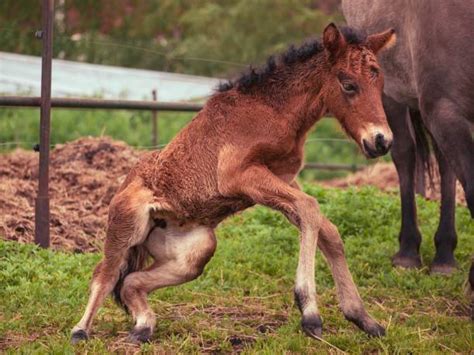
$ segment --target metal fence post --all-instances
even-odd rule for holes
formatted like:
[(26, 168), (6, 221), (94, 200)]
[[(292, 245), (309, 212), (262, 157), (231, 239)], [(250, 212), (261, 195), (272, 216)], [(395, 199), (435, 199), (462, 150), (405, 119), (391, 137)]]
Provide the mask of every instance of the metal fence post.
[[(152, 110), (152, 144), (155, 149), (158, 144), (159, 140), (158, 133), (158, 115), (157, 110)], [(153, 101), (157, 101), (157, 91), (158, 90), (154, 89), (152, 91), (152, 95)]]
[(50, 219), (49, 198), (49, 159), (50, 137), (50, 119), (51, 97), (51, 86), (52, 52), (53, 21), (54, 11), (54, 0), (42, 0), (42, 29), (40, 33), (42, 40), (42, 67), (41, 90), (40, 127), (39, 168), (38, 194), (36, 199), (35, 208), (35, 243), (45, 248), (49, 247), (50, 237), (49, 223)]

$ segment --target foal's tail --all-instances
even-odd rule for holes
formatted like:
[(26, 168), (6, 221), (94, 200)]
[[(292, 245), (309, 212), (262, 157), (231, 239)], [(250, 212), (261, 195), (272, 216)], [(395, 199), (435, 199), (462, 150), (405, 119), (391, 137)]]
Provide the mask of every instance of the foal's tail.
[(144, 245), (138, 245), (129, 249), (127, 258), (127, 262), (124, 268), (121, 270), (119, 278), (113, 290), (113, 296), (116, 303), (124, 309), (128, 314), (128, 308), (123, 301), (121, 297), (121, 291), (125, 277), (129, 274), (143, 269), (145, 266), (149, 255)]

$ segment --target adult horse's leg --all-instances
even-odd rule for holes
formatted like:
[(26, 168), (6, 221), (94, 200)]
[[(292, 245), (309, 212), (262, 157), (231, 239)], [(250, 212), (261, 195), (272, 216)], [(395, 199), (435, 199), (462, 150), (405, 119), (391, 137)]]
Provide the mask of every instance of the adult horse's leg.
[(111, 203), (109, 210), (109, 222), (106, 239), (104, 247), (104, 258), (97, 266), (94, 272), (91, 284), (89, 300), (84, 314), (80, 321), (72, 330), (72, 342), (75, 343), (81, 340), (87, 340), (94, 316), (106, 297), (111, 293), (118, 281), (122, 270), (126, 265), (130, 248), (142, 242), (146, 237), (150, 229), (151, 224), (149, 215), (150, 211), (150, 203), (152, 196), (151, 192), (145, 189), (138, 183), (131, 183), (128, 187), (115, 196)]
[[(456, 103), (450, 99), (443, 97), (436, 97), (431, 94), (420, 97), (420, 102), (422, 117), (426, 126), (430, 132), (439, 149), (450, 164), (462, 186), (465, 192), (467, 204), (472, 217), (474, 217), (474, 142), (470, 125), (463, 115), (463, 113)], [(430, 85), (427, 81), (423, 85)]]
[(438, 163), (441, 182), (441, 197), (440, 220), (438, 228), (434, 238), (436, 249), (435, 257), (431, 265), (431, 272), (449, 274), (456, 268), (456, 262), (454, 256), (454, 252), (457, 242), (457, 236), (455, 226), (455, 216), (456, 178), (454, 172), (442, 153), (438, 149), (436, 144), (433, 144)]
[(421, 267), (421, 259), (419, 253), (419, 249), (422, 237), (417, 225), (415, 191), (416, 144), (412, 125), (407, 106), (398, 103), (388, 97), (384, 96), (384, 107), (390, 127), (393, 133), (394, 138), (391, 153), (399, 177), (402, 217), (399, 238), (400, 247), (398, 252), (392, 258), (393, 265), (408, 268), (417, 267)]
[(145, 270), (132, 273), (125, 278), (121, 294), (121, 299), (129, 309), (136, 323), (130, 334), (130, 339), (134, 342), (146, 342), (150, 339), (156, 322), (154, 313), (147, 304), (147, 294), (156, 289), (168, 286), (177, 285), (197, 278), (202, 272), (205, 266), (212, 256), (216, 247), (216, 239), (212, 229), (205, 227), (174, 227), (169, 225), (164, 229), (156, 228), (150, 233), (145, 245), (149, 253), (155, 259), (155, 263)]
[[(299, 190), (289, 185), (273, 174), (265, 166), (252, 166), (241, 172), (235, 170), (236, 166), (227, 166), (222, 168), (219, 178), (219, 189), (223, 195), (233, 196), (244, 195), (251, 199), (256, 203), (261, 204), (282, 212), (300, 231), (300, 251), (294, 292), (296, 302), (302, 314), (302, 327), (306, 334), (312, 337), (320, 338), (322, 333), (322, 322), (316, 302), (315, 279), (315, 254), (318, 241), (318, 235), (323, 222), (317, 201)], [(369, 334), (378, 336), (384, 333), (380, 331), (381, 325), (367, 327), (368, 324), (372, 325), (377, 323), (365, 312), (358, 312), (361, 305), (356, 303), (352, 304), (348, 302), (348, 308), (353, 307), (355, 319), (349, 319)], [(224, 159), (232, 164), (239, 161), (237, 159)]]

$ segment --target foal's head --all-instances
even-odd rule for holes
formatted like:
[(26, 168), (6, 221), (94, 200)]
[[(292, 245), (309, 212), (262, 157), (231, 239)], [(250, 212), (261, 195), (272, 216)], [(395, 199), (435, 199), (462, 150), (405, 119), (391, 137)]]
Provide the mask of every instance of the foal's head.
[(372, 158), (386, 154), (391, 147), (393, 136), (387, 122), (382, 104), (383, 74), (377, 61), (376, 56), (379, 51), (390, 46), (395, 40), (394, 30), (390, 30), (369, 36), (365, 39), (358, 39), (356, 34), (350, 32), (344, 35), (339, 30), (333, 23), (326, 27), (323, 36), (323, 41), (327, 63), (328, 73), (322, 89), (328, 110), (338, 119), (342, 126), (359, 145), (366, 156)]

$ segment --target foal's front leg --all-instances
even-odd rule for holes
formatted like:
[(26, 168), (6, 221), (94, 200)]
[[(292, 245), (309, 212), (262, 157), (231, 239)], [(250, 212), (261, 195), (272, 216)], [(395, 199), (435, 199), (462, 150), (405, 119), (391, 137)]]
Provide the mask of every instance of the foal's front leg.
[[(374, 336), (381, 336), (385, 334), (385, 329), (374, 320), (366, 311), (356, 286), (354, 282), (346, 261), (343, 242), (338, 231), (336, 226), (330, 222), (331, 221), (321, 214), (321, 221), (319, 235), (317, 241), (318, 246), (323, 253), (330, 267), (336, 286), (341, 309), (346, 319), (354, 323), (365, 332)], [(290, 186), (302, 190), (297, 183), (293, 182)]]
[(328, 262), (335, 282), (341, 309), (346, 319), (354, 323), (365, 332), (374, 336), (381, 336), (385, 334), (385, 329), (374, 320), (366, 311), (351, 274), (348, 267), (345, 256), (343, 243), (336, 226), (331, 223), (327, 218), (323, 216), (318, 241), (318, 245)]
[(296, 302), (302, 314), (302, 327), (306, 334), (320, 339), (322, 331), (322, 321), (317, 307), (315, 285), (315, 256), (318, 232), (321, 218), (316, 200), (297, 189), (292, 187), (273, 174), (265, 166), (253, 166), (237, 173), (230, 167), (223, 167), (219, 175), (219, 191), (226, 196), (245, 195), (256, 203), (261, 204), (282, 212), (300, 231), (300, 249), (294, 293)]
[[(315, 253), (318, 242), (318, 234), (322, 225), (322, 218), (316, 200), (302, 192), (298, 189), (289, 185), (270, 172), (265, 166), (254, 166), (236, 174), (232, 168), (226, 171), (232, 171), (231, 175), (221, 171), (219, 178), (219, 190), (225, 195), (232, 196), (244, 194), (257, 203), (264, 205), (284, 213), (291, 223), (298, 227), (301, 233), (300, 242), (300, 249), (295, 288), (295, 296), (296, 302), (302, 314), (302, 327), (307, 335), (320, 339), (322, 331), (322, 323), (316, 302), (315, 279), (314, 271), (315, 265)], [(375, 334), (367, 327), (360, 327), (371, 335)], [(346, 279), (347, 282), (352, 282), (352, 278)], [(324, 235), (329, 238), (330, 232)], [(341, 261), (334, 263), (340, 266)], [(366, 311), (359, 314), (366, 315)], [(384, 332), (377, 332), (378, 336)]]

